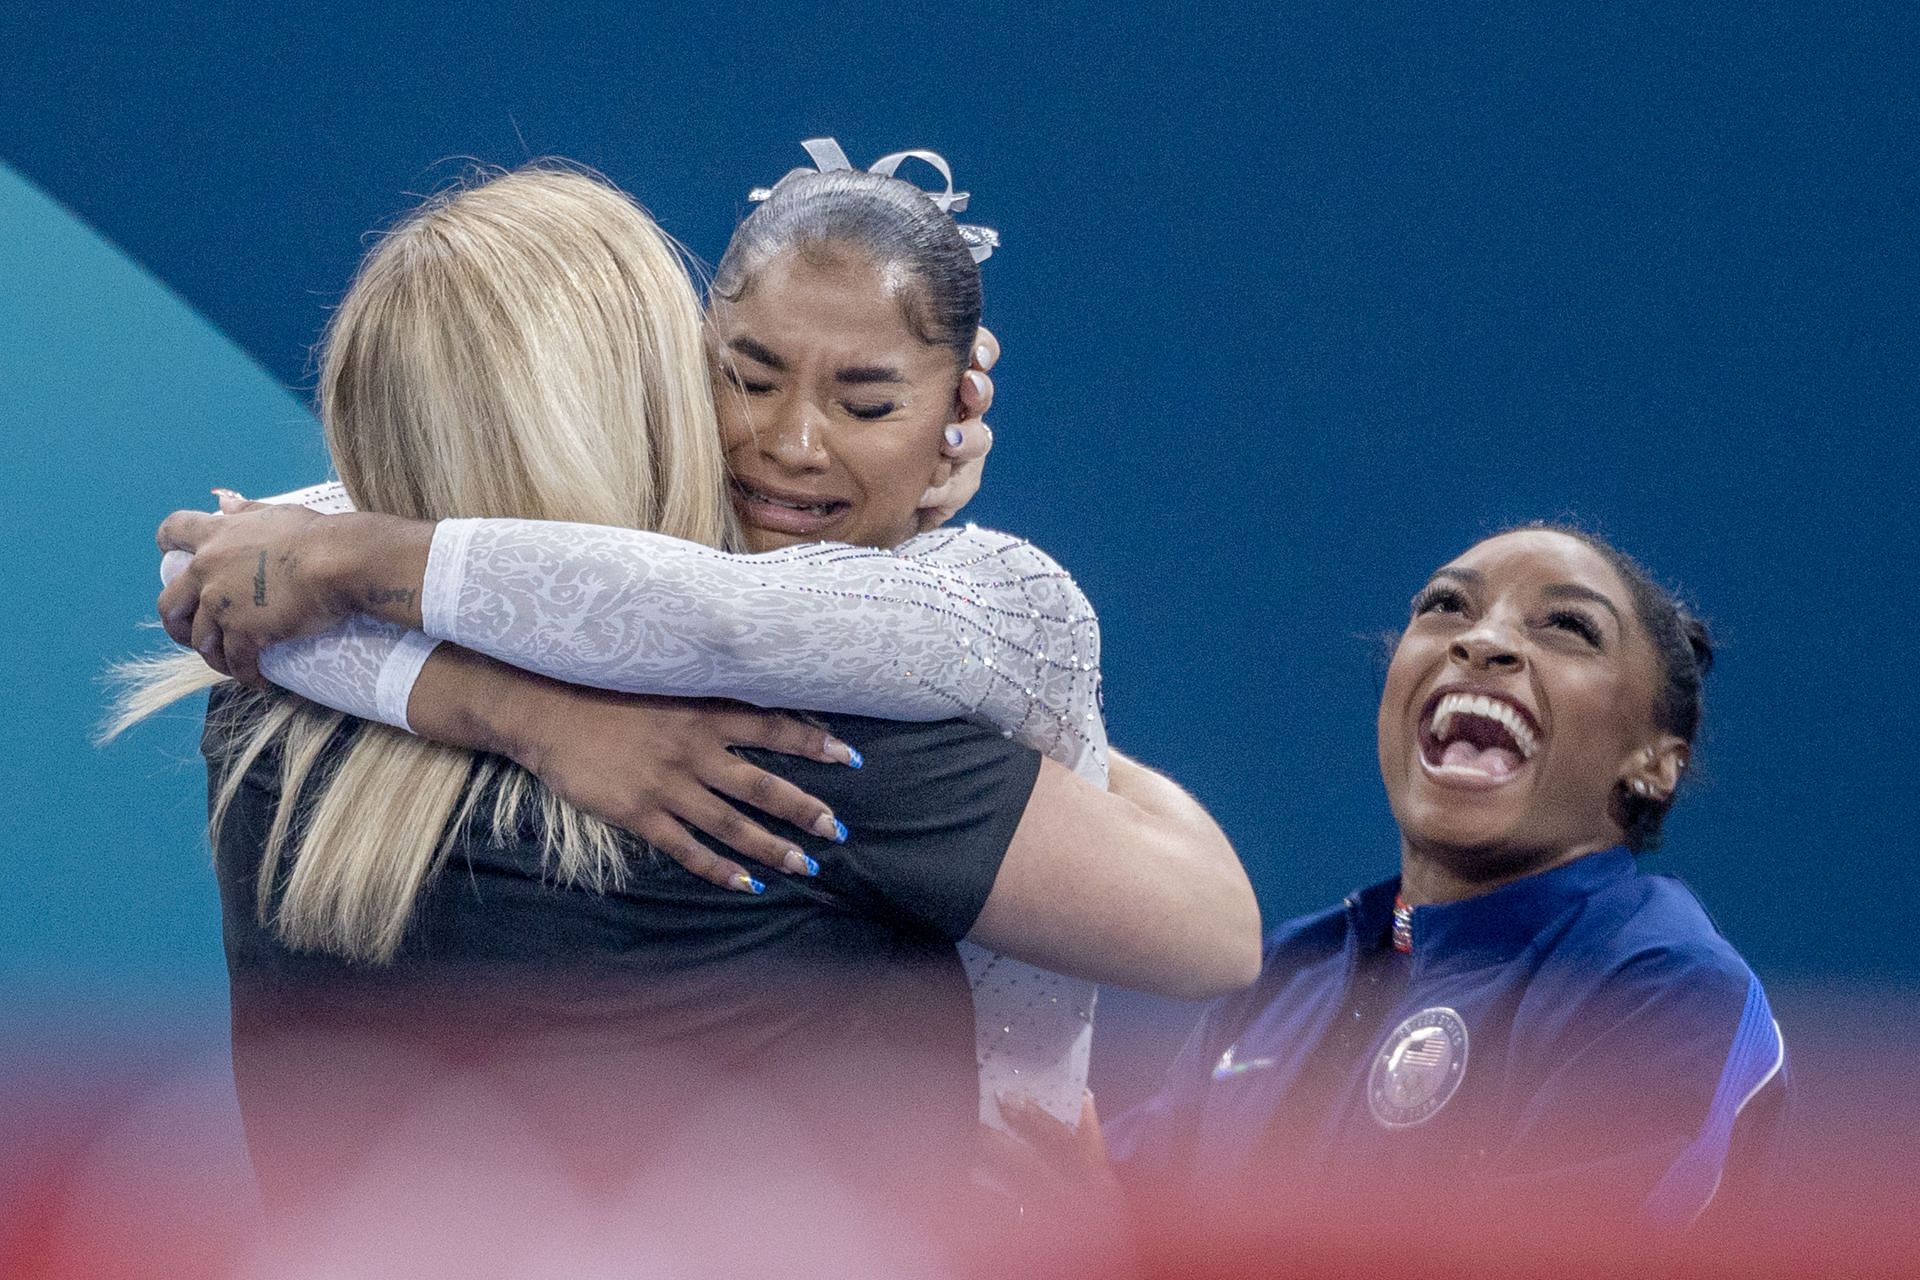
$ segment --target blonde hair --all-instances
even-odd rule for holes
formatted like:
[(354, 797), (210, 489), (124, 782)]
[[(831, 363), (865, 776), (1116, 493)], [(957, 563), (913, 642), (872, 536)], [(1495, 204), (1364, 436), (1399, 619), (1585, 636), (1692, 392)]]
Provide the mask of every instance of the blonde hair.
[[(318, 404), (333, 462), (356, 507), (418, 519), (483, 516), (563, 520), (652, 529), (716, 547), (735, 541), (704, 350), (699, 306), (675, 245), (635, 202), (595, 175), (546, 164), (478, 179), (428, 200), (370, 250), (323, 339)], [(335, 759), (325, 749), (347, 717), (287, 694), (238, 691), (214, 730), (232, 750), (209, 814), (213, 840), (249, 766), (278, 744), (280, 797), (260, 863), (258, 911), (289, 945), (377, 962), (392, 958), (404, 937), (416, 899), (489, 789), (494, 833), (507, 838), (531, 807), (555, 878), (601, 890), (621, 883), (628, 855), (616, 830), (564, 803), (514, 765), (368, 723)], [(105, 737), (183, 696), (224, 681), (193, 654), (171, 654), (123, 664), (125, 687)]]

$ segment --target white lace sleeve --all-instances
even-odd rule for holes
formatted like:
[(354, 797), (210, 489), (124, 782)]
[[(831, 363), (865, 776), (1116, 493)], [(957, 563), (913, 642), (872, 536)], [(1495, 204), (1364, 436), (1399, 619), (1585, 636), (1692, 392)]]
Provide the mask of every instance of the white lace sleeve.
[[(410, 692), (422, 666), (438, 642), (416, 631), (364, 616), (355, 616), (329, 632), (269, 647), (260, 653), (260, 671), (269, 681), (329, 708), (410, 731), (406, 713)], [(269, 503), (301, 504), (326, 514), (339, 514), (356, 509), (340, 484), (329, 482), (262, 500)], [(162, 558), (162, 582), (170, 581), (191, 559), (190, 552), (170, 551)]]
[(1026, 541), (972, 526), (928, 532), (891, 551), (817, 543), (758, 555), (735, 555), (647, 532), (557, 522), (487, 519), (442, 521), (436, 529), (421, 597), (426, 633), (563, 681), (635, 692), (728, 697), (764, 705), (907, 719), (969, 718), (992, 724), (1097, 781), (1106, 778), (1105, 735), (1099, 705), (1098, 619), (1082, 593), (1057, 563)]
[(410, 629), (357, 614), (332, 631), (269, 647), (260, 653), (260, 672), (272, 683), (328, 707), (365, 719), (378, 721), (411, 732), (406, 710), (413, 685), (424, 663), (438, 642)]

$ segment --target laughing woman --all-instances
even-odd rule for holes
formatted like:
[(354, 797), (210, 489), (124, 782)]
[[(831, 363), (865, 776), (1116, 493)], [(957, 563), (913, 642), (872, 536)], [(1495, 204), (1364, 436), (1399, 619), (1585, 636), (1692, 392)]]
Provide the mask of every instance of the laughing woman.
[(1193, 1034), (1157, 1097), (1113, 1123), (1113, 1151), (1125, 1183), (1270, 1223), (1277, 1201), (1379, 1215), (1383, 1196), (1403, 1223), (1427, 1209), (1474, 1225), (1538, 1213), (1584, 1222), (1685, 1226), (1703, 1211), (1727, 1170), (1767, 1149), (1785, 1098), (1784, 1045), (1757, 979), (1678, 882), (1638, 871), (1635, 855), (1653, 846), (1691, 756), (1712, 649), (1705, 630), (1635, 562), (1589, 534), (1530, 526), (1489, 538), (1437, 570), (1417, 597), (1390, 664), (1378, 715), (1379, 765), (1401, 836), (1400, 875), (1352, 894), (1338, 907), (1284, 924), (1269, 936), (1260, 983), (1215, 1005)]

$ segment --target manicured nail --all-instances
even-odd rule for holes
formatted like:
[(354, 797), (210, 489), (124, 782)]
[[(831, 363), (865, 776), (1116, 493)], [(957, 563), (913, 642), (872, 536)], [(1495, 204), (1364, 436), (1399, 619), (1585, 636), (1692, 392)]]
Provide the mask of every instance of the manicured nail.
[(844, 824), (830, 814), (821, 814), (812, 826), (814, 833), (825, 839), (829, 839), (839, 843), (844, 843), (848, 836), (848, 831)]
[(836, 738), (828, 737), (825, 742), (824, 751), (829, 757), (856, 769), (863, 767), (864, 757), (856, 748)]
[(961, 429), (956, 425), (948, 425), (945, 429), (944, 435), (948, 447), (959, 448), (964, 440), (964, 435)]
[(848, 755), (846, 763), (852, 769), (861, 769), (864, 765), (864, 758), (861, 752), (850, 744), (846, 744)]
[(988, 379), (984, 373), (975, 370), (968, 372), (965, 376), (970, 382), (978, 398), (984, 398), (988, 391)]
[(784, 869), (791, 874), (813, 877), (819, 875), (819, 865), (813, 858), (796, 849), (788, 849), (783, 857), (782, 864)]
[(214, 487), (210, 491), (214, 496), (218, 497), (231, 498), (236, 500), (245, 501), (244, 496), (238, 492), (229, 488), (219, 487)]
[(729, 879), (728, 886), (738, 891), (751, 893), (756, 895), (763, 894), (765, 890), (765, 886), (762, 882), (743, 872), (733, 874)]
[(983, 369), (988, 367), (990, 354), (988, 348), (984, 343), (975, 347), (972, 354), (973, 363)]

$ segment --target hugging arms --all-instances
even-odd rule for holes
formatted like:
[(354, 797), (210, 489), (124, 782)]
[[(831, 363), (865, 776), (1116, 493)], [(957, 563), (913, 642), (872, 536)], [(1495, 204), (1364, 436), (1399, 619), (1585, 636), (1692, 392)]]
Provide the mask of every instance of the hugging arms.
[[(698, 874), (737, 887), (745, 872), (652, 814), (625, 813), (614, 775), (627, 756), (681, 750), (688, 723), (731, 716), (749, 742), (831, 759), (846, 751), (793, 722), (616, 698), (583, 686), (628, 693), (724, 698), (912, 720), (965, 716), (997, 725), (1050, 758), (973, 940), (1055, 970), (1187, 997), (1244, 986), (1258, 917), (1244, 873), (1216, 826), (1174, 785), (1124, 758), (1113, 758), (1114, 796), (1092, 787), (1109, 764), (1098, 707), (1098, 622), (1073, 582), (1029, 543), (980, 529), (935, 530), (894, 549), (810, 545), (758, 555), (732, 555), (642, 531), (512, 520), (421, 521), (259, 504), (231, 515), (178, 512), (162, 528), (162, 546), (196, 553), (162, 593), (162, 617), (179, 640), (207, 634), (210, 610), (224, 617), (221, 655), (262, 653), (262, 669), (282, 685), (348, 712), (518, 760), (585, 807), (625, 823)], [(730, 759), (722, 786), (804, 831), (833, 818), (788, 784)], [(734, 807), (699, 804), (694, 825), (768, 865), (784, 868), (794, 848)], [(683, 726), (663, 736), (663, 717)]]

